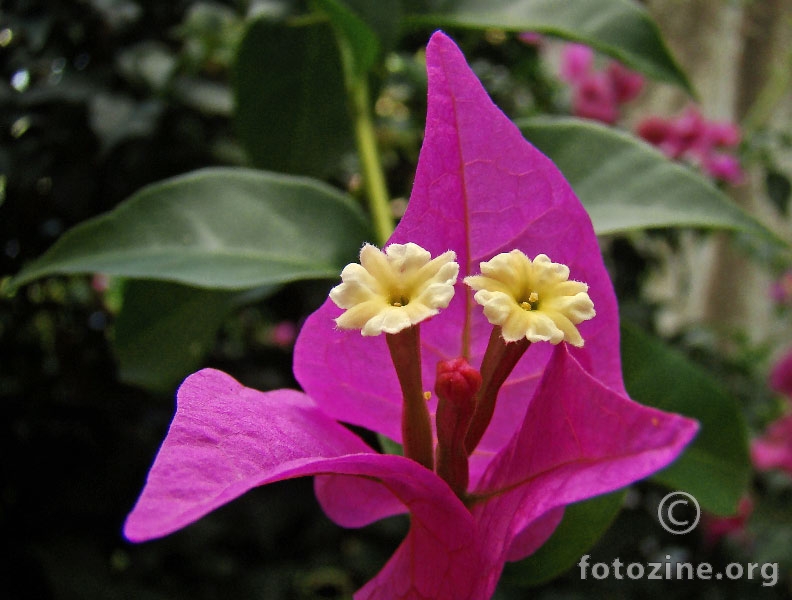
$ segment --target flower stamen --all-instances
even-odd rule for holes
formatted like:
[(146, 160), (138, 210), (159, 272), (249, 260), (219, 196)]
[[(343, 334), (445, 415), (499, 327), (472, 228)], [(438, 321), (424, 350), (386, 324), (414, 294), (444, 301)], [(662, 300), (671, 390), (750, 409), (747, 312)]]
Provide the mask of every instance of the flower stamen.
[(539, 297), (536, 292), (531, 292), (527, 301), (523, 301), (520, 303), (520, 307), (527, 311), (534, 310), (538, 310)]

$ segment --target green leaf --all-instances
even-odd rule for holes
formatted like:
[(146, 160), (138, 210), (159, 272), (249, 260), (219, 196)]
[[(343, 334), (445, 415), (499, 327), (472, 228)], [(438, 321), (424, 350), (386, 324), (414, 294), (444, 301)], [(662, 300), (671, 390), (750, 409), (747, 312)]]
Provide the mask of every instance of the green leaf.
[(289, 173), (324, 176), (337, 166), (342, 155), (354, 149), (353, 131), (347, 107), (344, 80), (338, 49), (331, 26), (326, 22), (308, 22), (298, 26), (259, 18), (250, 23), (240, 44), (234, 69), (235, 123), (237, 134), (253, 163), (260, 168)]
[(701, 429), (696, 438), (677, 461), (656, 475), (654, 479), (674, 489), (685, 491), (693, 495), (704, 509), (719, 515), (734, 514), (738, 501), (746, 491), (751, 473), (748, 450), (747, 428), (737, 402), (720, 384), (716, 378), (692, 363), (683, 355), (634, 326), (622, 324), (622, 358), (626, 387), (632, 398), (641, 403), (694, 418), (699, 421)]
[(382, 51), (387, 52), (394, 48), (398, 42), (403, 15), (402, 8), (400, 0), (378, 0), (374, 3), (370, 0), (342, 0), (343, 4), (349, 7), (362, 21), (366, 23), (378, 40)]
[(47, 275), (97, 272), (126, 277), (172, 281), (205, 288), (243, 289), (304, 279), (337, 277), (342, 267), (356, 256), (363, 241), (371, 237), (362, 211), (347, 196), (320, 182), (311, 179), (240, 169), (219, 168), (202, 170), (161, 182), (143, 189), (108, 213), (80, 224), (65, 234), (42, 256), (24, 268), (9, 284), (11, 289)]
[(626, 491), (622, 490), (570, 505), (566, 508), (563, 519), (551, 537), (534, 554), (519, 562), (507, 564), (504, 574), (505, 581), (513, 585), (526, 586), (540, 585), (558, 576), (579, 561), (581, 556), (598, 541), (611, 524), (620, 510)]
[(792, 196), (792, 185), (789, 179), (782, 173), (776, 170), (769, 170), (766, 175), (765, 180), (765, 186), (768, 197), (781, 214), (787, 214), (789, 211), (789, 203)]
[(365, 77), (376, 61), (380, 51), (380, 44), (375, 34), (366, 23), (359, 17), (344, 3), (337, 0), (313, 0), (318, 6), (326, 13), (339, 36), (341, 45), (349, 50), (353, 67), (353, 72), (356, 77)]
[(486, 2), (479, 0), (414, 0), (407, 5), (407, 10), (413, 13), (408, 19), (408, 23), (422, 26), (485, 29), (493, 28), (516, 32), (533, 31), (584, 43), (619, 60), (629, 66), (657, 79), (678, 85), (691, 93), (692, 89), (687, 78), (670, 54), (655, 24), (643, 7), (629, 0), (490, 0)]
[(115, 322), (113, 346), (119, 365), (119, 379), (126, 383), (159, 392), (170, 392), (189, 374), (201, 366), (205, 357), (214, 345), (218, 331), (236, 306), (265, 298), (276, 290), (278, 286), (266, 286), (243, 292), (197, 288), (174, 283), (150, 280), (126, 280), (123, 285), (123, 304)]
[(608, 234), (644, 228), (678, 227), (682, 226), (743, 230), (780, 249), (785, 248), (785, 244), (708, 181), (684, 165), (671, 161), (653, 147), (629, 134), (589, 121), (571, 118), (537, 118), (517, 122), (526, 138), (554, 161), (570, 183), (589, 213), (598, 234)]
[(119, 380), (155, 391), (171, 391), (188, 374), (198, 368), (207, 352), (212, 348), (218, 330), (231, 311), (233, 298), (238, 292), (201, 289), (168, 282), (137, 280), (127, 280), (124, 286), (124, 298), (122, 308), (116, 320), (113, 345), (119, 365)]

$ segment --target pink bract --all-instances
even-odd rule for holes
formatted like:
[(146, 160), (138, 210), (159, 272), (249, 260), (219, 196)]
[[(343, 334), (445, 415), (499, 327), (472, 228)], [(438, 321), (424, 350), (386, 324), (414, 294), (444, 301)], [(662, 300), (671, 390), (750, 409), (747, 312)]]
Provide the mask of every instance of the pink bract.
[(702, 169), (713, 178), (728, 182), (733, 185), (738, 185), (744, 181), (744, 174), (738, 158), (732, 155), (722, 153), (712, 152), (703, 157), (701, 164)]
[(587, 344), (581, 348), (535, 343), (522, 358), (501, 391), (493, 421), (471, 460), (469, 501), (466, 506), (438, 475), (408, 458), (377, 453), (338, 422), (360, 425), (400, 442), (401, 393), (384, 337), (364, 338), (356, 331), (337, 331), (333, 320), (341, 312), (329, 299), (306, 322), (296, 342), (294, 372), (305, 393), (289, 390), (261, 392), (246, 388), (219, 371), (205, 370), (189, 377), (179, 389), (176, 415), (140, 498), (125, 524), (125, 535), (134, 542), (155, 538), (179, 529), (256, 486), (297, 476), (314, 475), (317, 496), (328, 516), (344, 527), (357, 527), (399, 512), (410, 512), (410, 533), (381, 571), (356, 594), (356, 598), (477, 600), (491, 597), (506, 560), (519, 560), (537, 549), (552, 534), (568, 504), (623, 487), (673, 462), (695, 433), (698, 425), (689, 419), (636, 404), (626, 394), (621, 374), (617, 304), (589, 217), (556, 166), (523, 139), (519, 131), (491, 101), (454, 43), (442, 33), (434, 34), (426, 50), (429, 90), (426, 133), (408, 209), (389, 242), (416, 242), (435, 255), (453, 248), (460, 266), (460, 282), (449, 307), (421, 326), (424, 389), (433, 390), (437, 362), (463, 356), (478, 367), (491, 329), (462, 279), (496, 254), (518, 248), (532, 257), (542, 252), (570, 267), (572, 278), (587, 282), (598, 316), (578, 326)]
[(763, 436), (753, 440), (751, 444), (751, 456), (754, 466), (759, 470), (779, 469), (792, 475), (792, 415), (787, 415), (770, 424)]
[(739, 145), (741, 138), (741, 132), (739, 126), (730, 122), (723, 122), (716, 121), (707, 123), (705, 135), (708, 139), (710, 144), (714, 147), (733, 147)]
[(750, 496), (743, 496), (739, 501), (736, 514), (725, 517), (718, 517), (711, 515), (705, 515), (703, 522), (704, 528), (704, 538), (707, 544), (711, 546), (715, 544), (725, 537), (731, 537), (741, 539), (748, 538), (747, 525), (754, 509), (754, 503)]
[(544, 38), (542, 34), (535, 32), (528, 31), (518, 34), (518, 39), (525, 44), (530, 46), (539, 47), (544, 43)]
[(637, 127), (638, 135), (658, 148), (670, 158), (686, 160), (698, 166), (711, 177), (736, 185), (743, 183), (744, 175), (739, 159), (735, 156), (719, 150), (737, 145), (740, 140), (740, 131), (738, 126), (728, 122), (707, 121), (696, 106), (690, 106), (682, 113), (676, 117), (668, 119), (656, 116), (651, 116), (641, 121)]
[(772, 368), (769, 375), (769, 384), (772, 389), (792, 399), (792, 349), (785, 352), (775, 363)]
[(615, 96), (618, 103), (626, 103), (636, 98), (640, 93), (645, 83), (644, 77), (640, 74), (628, 69), (618, 62), (611, 62), (607, 68), (606, 73), (614, 90)]
[(608, 124), (614, 124), (619, 119), (619, 104), (616, 91), (608, 75), (602, 72), (594, 72), (586, 75), (579, 80), (572, 91), (572, 111), (575, 116), (599, 121)]
[(572, 91), (572, 113), (576, 116), (611, 124), (618, 120), (620, 105), (634, 99), (640, 92), (644, 84), (644, 78), (639, 73), (632, 71), (615, 61), (610, 62), (604, 70), (594, 70), (594, 51), (585, 45), (572, 43), (564, 46), (561, 56), (560, 78), (570, 84)]
[(593, 69), (594, 54), (591, 48), (582, 44), (571, 43), (564, 46), (561, 56), (560, 75), (563, 80), (571, 84), (576, 84)]

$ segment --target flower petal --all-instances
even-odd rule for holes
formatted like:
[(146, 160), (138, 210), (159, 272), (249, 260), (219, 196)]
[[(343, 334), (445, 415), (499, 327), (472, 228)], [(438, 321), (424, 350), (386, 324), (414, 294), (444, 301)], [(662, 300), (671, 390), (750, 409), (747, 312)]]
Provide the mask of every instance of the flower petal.
[[(323, 475), (315, 477), (314, 488), (317, 499), (325, 514), (337, 524), (343, 527), (352, 528), (364, 527), (381, 519), (406, 512), (407, 508), (380, 482), (362, 478), (339, 475)], [(350, 498), (355, 498), (355, 502), (350, 502)]]
[(518, 511), (523, 500), (500, 500), (504, 496), (516, 494), (528, 501), (529, 513), (521, 513), (526, 524), (551, 509), (621, 488), (670, 464), (690, 441), (698, 429), (697, 423), (690, 419), (640, 405), (600, 384), (584, 370), (565, 344), (556, 347), (537, 393), (531, 403), (518, 433), (490, 464), (475, 493), (485, 497), (498, 496), (479, 510), (503, 510)]
[(561, 522), (565, 511), (564, 507), (556, 507), (521, 527), (516, 527), (518, 532), (511, 541), (506, 557), (507, 561), (518, 561), (531, 555), (545, 543)]
[(132, 541), (142, 541), (163, 536), (187, 525), (259, 484), (292, 476), (290, 472), (322, 459), (356, 453), (372, 453), (371, 449), (350, 431), (322, 414), (304, 394), (290, 389), (264, 393), (243, 386), (226, 374), (212, 369), (205, 369), (187, 378), (178, 391), (176, 414), (150, 472), (144, 489), (124, 528), (125, 535)]
[(289, 389), (263, 393), (243, 386), (228, 375), (210, 368), (190, 376), (178, 391), (176, 415), (151, 470), (145, 487), (123, 530), (129, 541), (143, 541), (163, 536), (189, 524), (254, 487), (289, 478), (310, 475), (352, 476), (363, 485), (347, 487), (352, 494), (346, 499), (366, 513), (365, 503), (372, 497), (395, 506), (394, 499), (411, 512), (411, 528), (401, 547), (375, 578), (355, 597), (360, 598), (394, 597), (391, 590), (399, 589), (401, 597), (415, 599), (430, 597), (445, 600), (488, 597), (490, 582), (475, 523), (469, 511), (438, 476), (411, 460), (400, 456), (376, 454), (350, 431), (323, 415), (304, 394)]
[(765, 433), (751, 442), (751, 455), (754, 466), (757, 470), (781, 469), (792, 475), (792, 415), (785, 415), (769, 425)]

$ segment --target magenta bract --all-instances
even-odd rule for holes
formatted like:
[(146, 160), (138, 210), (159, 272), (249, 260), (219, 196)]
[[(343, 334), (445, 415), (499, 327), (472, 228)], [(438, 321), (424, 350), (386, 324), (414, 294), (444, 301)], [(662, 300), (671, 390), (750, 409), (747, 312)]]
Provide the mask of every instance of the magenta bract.
[(770, 424), (764, 434), (751, 442), (751, 456), (754, 467), (761, 471), (778, 469), (792, 475), (792, 415), (785, 415)]
[[(356, 598), (484, 599), (492, 596), (505, 561), (521, 559), (539, 548), (562, 519), (564, 505), (623, 487), (671, 463), (694, 435), (698, 425), (689, 419), (636, 404), (627, 397), (621, 376), (617, 304), (590, 220), (556, 166), (523, 139), (519, 131), (491, 101), (454, 43), (442, 33), (435, 33), (427, 48), (429, 91), (426, 132), (409, 206), (390, 242), (416, 242), (435, 255), (454, 249), (460, 266), (460, 281), (497, 253), (518, 249), (532, 257), (542, 252), (569, 266), (573, 279), (587, 282), (598, 316), (578, 326), (586, 342), (583, 348), (537, 343), (530, 347), (502, 388), (493, 420), (471, 459), (467, 506), (436, 473), (405, 457), (377, 453), (338, 422), (360, 425), (400, 442), (401, 393), (383, 336), (363, 338), (358, 331), (336, 331), (334, 319), (341, 311), (329, 300), (307, 320), (296, 342), (294, 372), (305, 393), (283, 390), (264, 393), (243, 387), (224, 373), (207, 369), (189, 377), (179, 389), (176, 415), (140, 498), (125, 525), (125, 535), (134, 542), (155, 538), (181, 528), (255, 486), (296, 476), (317, 475), (314, 489), (327, 515), (342, 526), (357, 527), (399, 512), (411, 513), (410, 533), (378, 575), (359, 591)], [(459, 283), (449, 308), (421, 325), (424, 389), (432, 391), (438, 361), (463, 357), (478, 367), (491, 329), (466, 286)]]
[(768, 378), (768, 382), (771, 389), (792, 399), (792, 350), (787, 350), (774, 364), (771, 370)]
[(697, 107), (691, 106), (678, 116), (670, 119), (654, 116), (647, 117), (638, 124), (636, 131), (640, 137), (659, 148), (670, 158), (685, 160), (697, 165), (706, 173), (712, 177), (738, 186), (745, 177), (738, 158), (722, 150), (738, 145), (741, 137), (740, 127), (728, 122), (710, 121), (705, 119)]
[(615, 123), (619, 118), (621, 105), (635, 99), (644, 87), (644, 79), (642, 75), (627, 68), (615, 61), (610, 61), (604, 70), (595, 70), (594, 65), (594, 52), (590, 47), (575, 43), (565, 44), (561, 54), (560, 77), (572, 87), (571, 103), (572, 113), (576, 116), (611, 124)]

